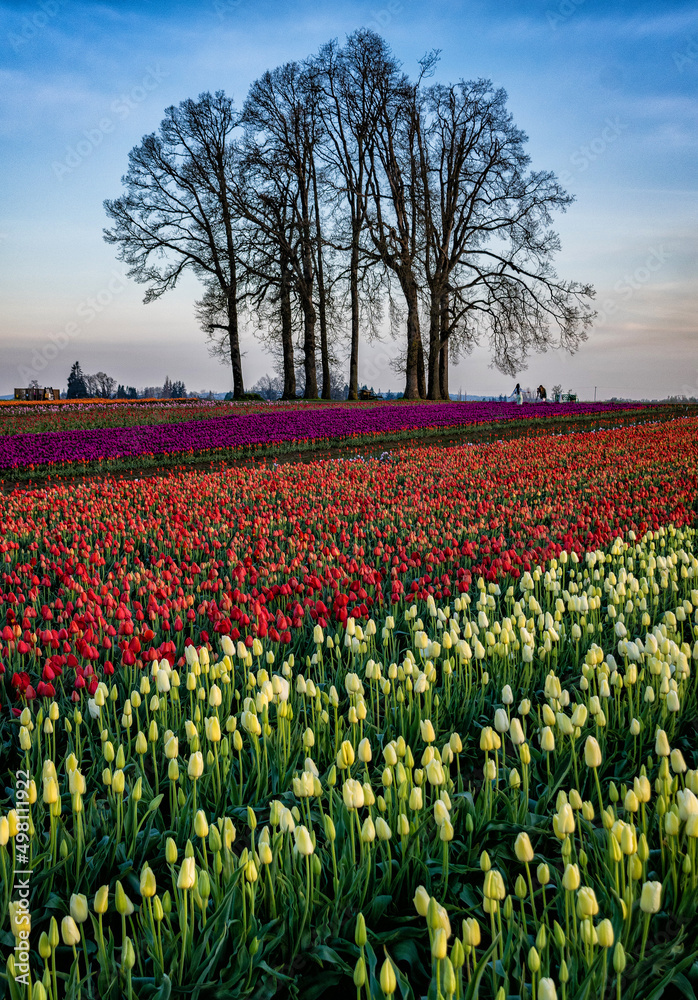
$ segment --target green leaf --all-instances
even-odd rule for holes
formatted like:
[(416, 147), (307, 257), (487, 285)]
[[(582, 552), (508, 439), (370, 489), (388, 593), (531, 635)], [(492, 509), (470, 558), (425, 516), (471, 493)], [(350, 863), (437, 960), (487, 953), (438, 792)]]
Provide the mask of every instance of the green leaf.
[(326, 945), (318, 945), (306, 953), (308, 958), (316, 959), (319, 963), (326, 962), (339, 967), (345, 973), (351, 975), (352, 970), (333, 949)]

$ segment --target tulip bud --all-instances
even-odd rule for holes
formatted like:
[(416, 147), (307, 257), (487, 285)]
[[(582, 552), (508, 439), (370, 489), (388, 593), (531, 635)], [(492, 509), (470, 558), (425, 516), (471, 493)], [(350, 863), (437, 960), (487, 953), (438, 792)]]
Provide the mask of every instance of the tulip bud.
[(395, 992), (397, 985), (396, 975), (390, 960), (387, 956), (380, 970), (380, 987), (386, 997), (391, 997)]
[(188, 768), (188, 775), (190, 779), (195, 780), (202, 776), (204, 768), (203, 756), (200, 751), (196, 751), (189, 757)]
[(121, 882), (117, 880), (115, 887), (115, 905), (118, 913), (122, 916), (128, 916), (132, 914), (134, 910), (133, 904), (126, 895), (123, 886)]
[(557, 1000), (557, 996), (555, 984), (552, 978), (542, 977), (538, 984), (538, 1000)]
[(392, 833), (388, 824), (382, 817), (378, 817), (375, 824), (376, 834), (379, 840), (383, 842), (387, 842), (391, 839)]
[(422, 740), (427, 743), (433, 743), (436, 738), (432, 722), (428, 719), (420, 720), (420, 731)]
[(529, 863), (533, 860), (534, 852), (528, 835), (525, 831), (521, 831), (518, 835), (515, 842), (515, 851), (517, 859), (523, 863)]
[(61, 934), (65, 945), (73, 948), (80, 943), (80, 933), (73, 916), (66, 916), (62, 919), (61, 926)]
[(204, 839), (208, 836), (209, 826), (206, 816), (203, 810), (198, 810), (195, 816), (194, 823), (194, 831), (197, 837)]
[(614, 932), (612, 923), (608, 918), (601, 921), (596, 929), (597, 931), (598, 942), (602, 948), (609, 948), (613, 946), (614, 942)]
[(50, 947), (54, 950), (57, 948), (60, 941), (58, 925), (55, 917), (51, 917), (50, 922), (48, 936)]
[(580, 919), (595, 916), (598, 912), (598, 903), (593, 889), (585, 886), (579, 889), (577, 899), (577, 912)]
[(310, 856), (314, 850), (314, 846), (309, 832), (305, 826), (301, 825), (294, 829), (295, 845), (298, 853), (304, 856)]
[(196, 881), (196, 874), (195, 861), (193, 857), (185, 857), (181, 865), (177, 883), (177, 888), (185, 890), (192, 889)]
[(39, 953), (42, 959), (45, 961), (50, 958), (52, 950), (46, 932), (42, 932), (39, 941)]
[(355, 942), (358, 947), (365, 947), (367, 940), (367, 935), (365, 921), (363, 914), (358, 913), (355, 929)]
[(140, 893), (145, 898), (152, 898), (155, 894), (157, 889), (155, 876), (151, 868), (146, 863), (141, 871), (140, 882)]
[(455, 993), (457, 984), (456, 976), (452, 960), (446, 957), (444, 961), (442, 982), (445, 993), (447, 997), (453, 997)]
[(376, 833), (374, 824), (370, 816), (368, 816), (363, 823), (361, 830), (361, 839), (363, 843), (372, 843), (375, 839)]
[(447, 957), (447, 940), (445, 930), (440, 927), (435, 930), (432, 940), (432, 947), (431, 951), (434, 959), (441, 960)]
[(657, 881), (648, 881), (643, 884), (641, 892), (640, 907), (643, 912), (649, 914), (657, 913), (661, 907), (662, 883)]
[(597, 740), (592, 736), (588, 736), (585, 743), (584, 754), (587, 767), (597, 769), (602, 763), (602, 754)]
[(565, 889), (569, 891), (575, 891), (579, 888), (580, 882), (580, 874), (578, 866), (575, 864), (568, 864), (565, 869), (562, 880), (562, 884)]
[(94, 898), (94, 909), (97, 914), (103, 914), (107, 912), (108, 906), (108, 897), (109, 889), (108, 885), (102, 885), (97, 891)]
[(121, 964), (127, 971), (133, 968), (135, 964), (135, 951), (131, 940), (128, 936), (124, 938), (121, 957)]
[(413, 902), (418, 913), (421, 917), (426, 917), (430, 899), (430, 897), (424, 886), (420, 885), (416, 890)]
[(553, 937), (556, 945), (562, 953), (566, 943), (565, 932), (556, 919), (553, 923)]
[[(675, 812), (668, 812), (665, 817), (664, 826), (667, 836), (678, 836), (680, 825), (680, 818)], [(638, 853), (639, 851), (639, 845), (638, 847)]]
[(366, 971), (365, 960), (363, 956), (360, 956), (356, 963), (353, 975), (353, 982), (359, 992), (366, 982)]
[(172, 837), (166, 839), (166, 859), (169, 864), (173, 865), (177, 862), (178, 856), (178, 852), (177, 845)]
[(620, 941), (615, 944), (613, 955), (613, 966), (614, 970), (617, 974), (621, 974), (625, 970), (626, 964), (626, 957), (622, 943)]
[(72, 894), (70, 898), (70, 915), (77, 924), (83, 923), (87, 920), (89, 913), (88, 904), (86, 896), (82, 894)]

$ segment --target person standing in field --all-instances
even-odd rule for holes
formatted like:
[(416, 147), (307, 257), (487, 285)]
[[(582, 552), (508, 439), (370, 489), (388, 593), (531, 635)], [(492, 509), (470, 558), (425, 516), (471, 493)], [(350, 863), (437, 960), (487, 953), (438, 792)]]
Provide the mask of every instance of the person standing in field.
[(519, 385), (518, 381), (513, 392), (517, 405), (522, 405), (523, 400), (523, 396), (520, 384)]

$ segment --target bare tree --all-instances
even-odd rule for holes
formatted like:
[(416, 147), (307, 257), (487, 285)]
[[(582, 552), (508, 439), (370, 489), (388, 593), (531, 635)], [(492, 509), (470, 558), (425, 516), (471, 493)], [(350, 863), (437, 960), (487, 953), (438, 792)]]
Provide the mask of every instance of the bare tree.
[(572, 200), (551, 172), (528, 172), (530, 159), (523, 148), (528, 137), (515, 126), (506, 106), (506, 93), (483, 79), (450, 86), (434, 85), (425, 90), (416, 106), (415, 132), (419, 160), (417, 201), (424, 230), (424, 274), (429, 293), (428, 396), (433, 399), (448, 398), (448, 345), (454, 332), (459, 346), (468, 349), (482, 336), (488, 336), (495, 364), (510, 375), (524, 368), (527, 351), (557, 345), (571, 350), (584, 338), (592, 316), (587, 302), (593, 291), (589, 286), (558, 279), (550, 260), (559, 247), (558, 237), (550, 228), (552, 211), (565, 210)]
[(87, 396), (97, 398), (111, 398), (114, 394), (117, 385), (116, 380), (103, 372), (99, 372), (93, 375), (83, 374), (82, 376)]
[(328, 163), (335, 189), (346, 206), (348, 217), (348, 267), (351, 329), (349, 371), (349, 399), (358, 399), (358, 368), (360, 325), (360, 302), (362, 246), (373, 163), (370, 151), (375, 141), (381, 104), (377, 80), (396, 66), (383, 39), (373, 32), (362, 29), (349, 36), (343, 49), (334, 40), (322, 47), (317, 57), (310, 62), (320, 97), (319, 109), (324, 125), (324, 138), (319, 155)]
[(222, 92), (200, 94), (198, 101), (188, 100), (168, 109), (158, 131), (147, 136), (130, 153), (128, 171), (123, 180), (126, 192), (119, 198), (105, 202), (105, 209), (114, 226), (104, 231), (106, 241), (119, 245), (119, 257), (130, 266), (129, 276), (148, 286), (144, 302), (154, 301), (175, 285), (182, 274), (189, 269), (215, 289), (224, 306), (211, 320), (227, 337), (235, 397), (245, 394), (239, 341), (236, 221), (230, 207), (229, 186), (236, 170), (234, 133), (238, 120), (232, 101)]
[(413, 82), (401, 72), (383, 44), (383, 59), (374, 79), (379, 107), (375, 141), (367, 150), (369, 169), (368, 187), (370, 199), (366, 214), (366, 227), (371, 238), (374, 258), (392, 273), (402, 290), (406, 307), (407, 343), (404, 361), (405, 373), (405, 398), (416, 399), (426, 394), (419, 310), (422, 281), (420, 269), (424, 254), (421, 242), (423, 237), (417, 200), (418, 174), (419, 89), (423, 78), (432, 72), (437, 56), (435, 52), (422, 59), (418, 80)]
[[(305, 380), (304, 398), (318, 398), (316, 357), (318, 309), (316, 303), (317, 261), (322, 248), (318, 238), (316, 149), (320, 139), (321, 126), (313, 87), (306, 69), (297, 63), (288, 63), (262, 76), (253, 84), (244, 106), (242, 119), (246, 129), (248, 147), (256, 147), (258, 159), (273, 162), (276, 172), (292, 181), (290, 189), (294, 242), (290, 248), (288, 262), (294, 273), (294, 283), (302, 307), (304, 327), (303, 341)], [(323, 370), (328, 376), (329, 370), (326, 364), (327, 348), (326, 340), (321, 343), (323, 358)]]
[(300, 245), (294, 201), (295, 183), (274, 157), (261, 155), (256, 142), (246, 142), (240, 181), (235, 190), (235, 208), (245, 221), (244, 278), (248, 308), (257, 320), (258, 334), (274, 354), (279, 343), (281, 348), (284, 399), (296, 398), (297, 388), (294, 341), (294, 299), (298, 298), (296, 291), (296, 276), (303, 270), (298, 256)]

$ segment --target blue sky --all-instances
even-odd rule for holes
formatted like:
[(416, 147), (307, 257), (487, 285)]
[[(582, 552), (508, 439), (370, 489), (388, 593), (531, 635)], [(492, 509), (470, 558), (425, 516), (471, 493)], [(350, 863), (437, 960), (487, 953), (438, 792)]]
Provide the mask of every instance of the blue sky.
[[(113, 249), (102, 242), (103, 198), (118, 196), (130, 148), (159, 124), (165, 107), (206, 90), (223, 89), (241, 103), (251, 82), (268, 67), (309, 54), (323, 42), (365, 25), (380, 30), (410, 72), (427, 49), (442, 50), (437, 75), (443, 81), (484, 76), (506, 88), (516, 123), (528, 133), (533, 167), (557, 170), (577, 201), (556, 223), (563, 242), (556, 264), (561, 275), (595, 284), (599, 316), (588, 341), (573, 357), (555, 352), (532, 357), (522, 384), (561, 383), (585, 396), (658, 396), (678, 392), (698, 395), (698, 175), (698, 8), (688, 3), (599, 2), (595, 0), (374, 0), (365, 3), (255, 2), (251, 0), (126, 0), (98, 3), (31, 0), (0, 5), (0, 394), (10, 393), (32, 366), (41, 383), (64, 387), (70, 366), (77, 357), (86, 371), (105, 370), (126, 384), (161, 384), (166, 375), (184, 379), (190, 388), (228, 389), (230, 372), (209, 358), (193, 312), (199, 286), (190, 278), (155, 304), (142, 305), (143, 287), (124, 279)], [(492, 369), (484, 347), (452, 368), (451, 390), (473, 393), (510, 392), (512, 381)], [(397, 346), (388, 338), (363, 352), (360, 378), (382, 388), (401, 385), (387, 363)], [(249, 385), (269, 369), (269, 359), (247, 334), (243, 344), (246, 379)]]

